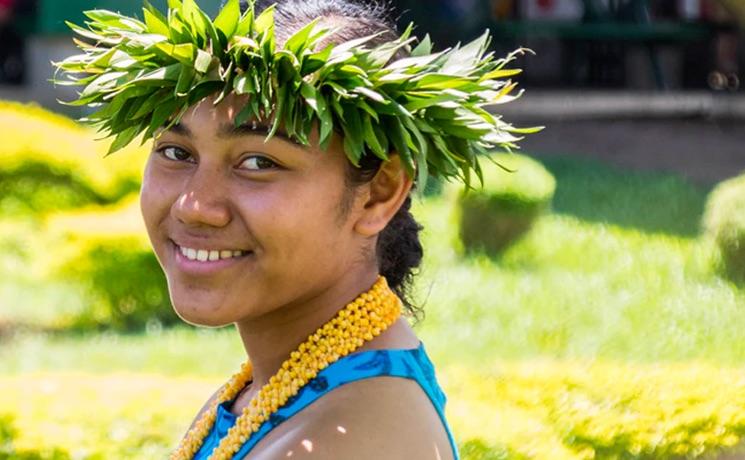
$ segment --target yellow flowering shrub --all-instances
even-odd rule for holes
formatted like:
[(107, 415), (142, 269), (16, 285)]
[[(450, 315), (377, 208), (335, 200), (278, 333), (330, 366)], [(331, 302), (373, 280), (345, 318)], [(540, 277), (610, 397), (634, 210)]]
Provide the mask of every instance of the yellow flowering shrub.
[[(644, 365), (542, 361), (502, 364), (496, 373), (487, 375), (462, 367), (450, 367), (442, 374), (449, 400), (449, 416), (460, 441), (476, 440), (514, 453), (503, 458), (572, 459), (655, 459), (696, 458), (732, 448), (742, 443), (745, 436), (745, 370), (722, 368), (704, 364), (672, 364)], [(464, 460), (491, 458), (477, 455), (464, 455)]]
[(14, 416), (17, 433), (14, 446), (19, 450), (54, 448), (69, 453), (73, 459), (165, 459), (203, 403), (222, 382), (217, 379), (179, 378), (152, 375), (117, 373), (102, 375), (71, 372), (50, 374), (32, 374), (0, 378), (0, 385), (4, 390), (0, 396), (0, 410)]
[(165, 278), (149, 243), (136, 196), (132, 196), (113, 206), (84, 208), (71, 212), (50, 215), (46, 221), (46, 230), (56, 252), (55, 257), (47, 258), (50, 262), (47, 268), (49, 275), (77, 283), (87, 293), (86, 308), (64, 326), (75, 329), (95, 329), (104, 328), (122, 331), (140, 330), (148, 325), (159, 326), (172, 324), (180, 321), (171, 308)]
[(0, 414), (0, 460), (70, 460), (69, 454), (63, 450), (58, 448), (43, 448), (39, 450), (35, 448), (23, 449), (17, 449), (14, 440), (17, 435), (17, 429), (14, 424), (14, 418), (7, 414)]
[(138, 189), (142, 170), (148, 149), (134, 146), (109, 157), (103, 158), (110, 142), (95, 140), (101, 136), (63, 116), (58, 115), (34, 105), (27, 105), (0, 100), (0, 196), (0, 213), (35, 212), (73, 207), (91, 203), (110, 203)]
[[(437, 375), (448, 397), (447, 415), (464, 460), (585, 459), (666, 459), (711, 457), (722, 451), (733, 453), (745, 435), (745, 371), (704, 364), (647, 365), (558, 361), (504, 363), (493, 373), (482, 373), (458, 366), (441, 366)], [(18, 448), (59, 448), (77, 458), (161, 458), (176, 444), (203, 402), (223, 380), (223, 376), (212, 378), (170, 377), (142, 374), (44, 373), (0, 377), (0, 408), (16, 418)]]

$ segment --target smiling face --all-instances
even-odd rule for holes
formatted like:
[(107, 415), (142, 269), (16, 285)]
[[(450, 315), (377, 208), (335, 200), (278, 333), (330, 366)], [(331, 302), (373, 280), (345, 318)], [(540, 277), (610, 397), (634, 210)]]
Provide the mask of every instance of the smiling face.
[[(156, 255), (166, 274), (171, 298), (177, 313), (187, 322), (210, 326), (226, 325), (243, 319), (257, 318), (271, 311), (303, 302), (316, 295), (361, 262), (370, 263), (369, 257), (362, 257), (366, 247), (374, 249), (374, 239), (354, 231), (356, 203), (344, 209), (351, 192), (345, 185), (347, 162), (340, 139), (333, 139), (328, 151), (298, 145), (278, 135), (264, 143), (265, 133), (260, 126), (255, 132), (250, 125), (234, 129), (234, 118), (246, 100), (231, 95), (217, 106), (208, 98), (188, 110), (177, 126), (163, 133), (155, 142), (145, 171), (141, 193), (141, 208), (148, 233)], [(317, 138), (311, 138), (311, 145), (317, 145)]]

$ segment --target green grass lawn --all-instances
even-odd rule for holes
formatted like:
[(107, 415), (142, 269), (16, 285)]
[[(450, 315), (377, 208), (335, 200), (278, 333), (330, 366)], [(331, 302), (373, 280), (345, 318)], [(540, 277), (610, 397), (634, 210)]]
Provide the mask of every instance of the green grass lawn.
[[(415, 213), (424, 224), (425, 263), (418, 281), (418, 296), (427, 316), (416, 328), (441, 373), (455, 427), (468, 459), (523, 458), (612, 458), (670, 458), (674, 455), (697, 455), (737, 443), (745, 434), (745, 415), (745, 402), (738, 382), (745, 382), (745, 292), (713, 273), (713, 249), (698, 237), (700, 219), (707, 191), (672, 175), (627, 172), (586, 160), (559, 158), (544, 161), (559, 181), (553, 213), (542, 219), (529, 235), (499, 257), (460, 257), (453, 214), (454, 191), (415, 204)], [(22, 334), (0, 346), (0, 380), (19, 395), (24, 376), (57, 379), (72, 372), (110, 383), (111, 373), (123, 373), (125, 382), (140, 375), (155, 387), (161, 384), (152, 374), (170, 379), (184, 395), (206, 395), (236, 369), (243, 357), (240, 343), (232, 328), (209, 330), (177, 329), (148, 334), (79, 336), (48, 334)], [(0, 306), (0, 321), (53, 324), (58, 311), (66, 314), (76, 307), (75, 293), (60, 286), (37, 286), (20, 271), (7, 272), (0, 283), (4, 304)], [(157, 436), (178, 436), (178, 428), (189, 422), (181, 416), (202, 404), (198, 397), (188, 402), (189, 409), (172, 412), (179, 424), (168, 423)], [(668, 415), (649, 415), (672, 398), (690, 409)], [(654, 424), (657, 417), (672, 417), (668, 432)], [(692, 429), (699, 441), (672, 442)], [(168, 404), (155, 408), (158, 417), (167, 417)], [(19, 418), (19, 425), (32, 430), (33, 422)], [(616, 446), (628, 454), (613, 457)], [(592, 387), (601, 381), (605, 392)], [(624, 418), (636, 414), (635, 424)], [(670, 402), (671, 413), (681, 408)]]

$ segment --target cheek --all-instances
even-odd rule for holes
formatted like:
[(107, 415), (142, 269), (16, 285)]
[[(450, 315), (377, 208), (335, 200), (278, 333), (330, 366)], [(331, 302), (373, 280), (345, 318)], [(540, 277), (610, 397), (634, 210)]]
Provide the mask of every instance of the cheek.
[(275, 256), (280, 255), (281, 263), (297, 266), (317, 263), (330, 258), (334, 258), (338, 248), (342, 243), (343, 237), (338, 205), (339, 196), (329, 184), (334, 182), (315, 179), (310, 183), (304, 183), (300, 186), (292, 186), (286, 183), (270, 192), (243, 198), (243, 211), (246, 222), (250, 224), (261, 244), (267, 252), (273, 252)]
[(140, 207), (145, 225), (151, 239), (153, 240), (159, 225), (168, 215), (172, 204), (178, 194), (177, 188), (172, 185), (167, 177), (158, 174), (149, 162), (145, 170), (140, 191)]

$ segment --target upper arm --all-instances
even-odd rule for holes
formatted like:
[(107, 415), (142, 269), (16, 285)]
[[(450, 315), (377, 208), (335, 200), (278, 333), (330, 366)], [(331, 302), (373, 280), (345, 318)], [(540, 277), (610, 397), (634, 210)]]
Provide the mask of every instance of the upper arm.
[(446, 432), (431, 402), (415, 381), (393, 377), (380, 377), (347, 384), (328, 394), (296, 415), (301, 419), (292, 424), (295, 428), (288, 430), (266, 447), (266, 456), (256, 456), (257, 460), (278, 458), (340, 460), (350, 459), (361, 460), (408, 460), (413, 459), (430, 460), (452, 460), (453, 456)]

